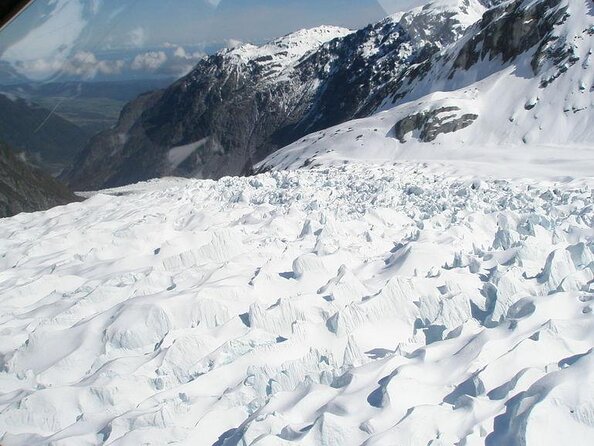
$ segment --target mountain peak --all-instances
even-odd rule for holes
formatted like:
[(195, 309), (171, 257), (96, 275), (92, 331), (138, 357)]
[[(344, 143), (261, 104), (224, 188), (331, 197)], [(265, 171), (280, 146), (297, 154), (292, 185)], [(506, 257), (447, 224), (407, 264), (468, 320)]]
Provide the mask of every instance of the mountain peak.
[(306, 29), (302, 29), (273, 40), (262, 45), (256, 45), (249, 43), (227, 50), (223, 50), (222, 54), (236, 58), (245, 63), (252, 61), (261, 62), (270, 62), (288, 64), (295, 62), (308, 53), (318, 48), (322, 45), (334, 39), (343, 37), (353, 32), (349, 29), (335, 26), (324, 25), (318, 27)]
[(455, 15), (457, 20), (465, 27), (467, 27), (478, 21), (486, 10), (506, 0), (437, 0), (430, 2), (423, 0), (410, 0), (408, 1), (399, 2), (398, 6), (393, 6), (394, 12), (387, 18), (396, 21), (400, 21), (405, 15), (414, 15), (425, 14), (432, 15), (451, 14)]

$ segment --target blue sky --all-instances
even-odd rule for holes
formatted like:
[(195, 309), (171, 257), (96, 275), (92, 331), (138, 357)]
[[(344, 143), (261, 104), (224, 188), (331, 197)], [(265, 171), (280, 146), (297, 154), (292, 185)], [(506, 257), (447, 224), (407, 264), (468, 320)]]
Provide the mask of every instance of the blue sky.
[(408, 6), (421, 0), (38, 0), (0, 34), (0, 63), (5, 71), (36, 80), (50, 80), (58, 75), (74, 78), (109, 78), (152, 75), (167, 76), (180, 76), (206, 54), (236, 41), (261, 42), (303, 28), (326, 24), (358, 28), (392, 13), (399, 5)]

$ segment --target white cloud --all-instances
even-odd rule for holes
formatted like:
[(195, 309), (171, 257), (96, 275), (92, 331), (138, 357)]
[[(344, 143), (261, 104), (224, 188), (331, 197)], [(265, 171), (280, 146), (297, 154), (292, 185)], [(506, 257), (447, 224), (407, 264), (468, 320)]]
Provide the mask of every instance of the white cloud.
[(50, 77), (59, 71), (60, 71), (64, 63), (63, 61), (55, 59), (49, 59), (41, 58), (39, 59), (35, 59), (15, 62), (14, 65), (15, 69), (21, 74), (31, 79), (44, 79)]
[(98, 74), (111, 75), (120, 73), (124, 67), (125, 63), (123, 60), (98, 60), (94, 53), (86, 51), (79, 51), (65, 64), (63, 70), (68, 74), (89, 78), (94, 77)]
[(225, 44), (227, 48), (232, 49), (240, 46), (244, 44), (245, 43), (240, 40), (231, 38), (226, 40)]
[(197, 51), (192, 53), (187, 52), (182, 46), (177, 46), (173, 54), (175, 56), (174, 57), (187, 60), (196, 60), (196, 61), (204, 57), (205, 53), (201, 51)]
[(201, 51), (189, 52), (181, 46), (177, 46), (174, 51), (166, 67), (162, 71), (169, 75), (178, 76), (183, 76), (189, 73), (199, 61), (204, 58), (206, 54)]
[(132, 62), (131, 66), (132, 70), (156, 71), (167, 62), (168, 56), (162, 51), (151, 51), (141, 54), (137, 55)]
[(100, 74), (105, 75), (110, 75), (119, 74), (125, 66), (124, 60), (99, 60), (94, 53), (86, 51), (78, 51), (70, 58), (65, 61), (51, 58), (42, 58), (18, 62), (17, 66), (20, 71), (30, 78), (37, 79), (49, 77), (58, 73), (90, 79)]
[(196, 51), (192, 52), (185, 49), (183, 46), (167, 43), (163, 45), (166, 50), (144, 52), (135, 56), (130, 65), (131, 69), (137, 71), (155, 72), (166, 75), (179, 77), (188, 73), (196, 64), (201, 59), (205, 57), (205, 53), (201, 51)]
[(188, 57), (188, 55), (184, 48), (180, 46), (179, 46), (175, 49), (174, 54), (175, 57), (184, 58), (184, 59)]

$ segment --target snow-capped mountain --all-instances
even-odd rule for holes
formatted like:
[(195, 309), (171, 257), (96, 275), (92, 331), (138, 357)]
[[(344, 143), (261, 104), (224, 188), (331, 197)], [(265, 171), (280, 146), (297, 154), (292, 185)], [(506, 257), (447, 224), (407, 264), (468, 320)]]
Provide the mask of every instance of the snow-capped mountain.
[(166, 90), (139, 98), (125, 109), (117, 128), (96, 137), (86, 149), (67, 177), (75, 188), (95, 188), (122, 184), (169, 174), (213, 178), (250, 171), (253, 163), (263, 159), (269, 154), (309, 133), (350, 119), (369, 115), (385, 100), (387, 88), (410, 66), (426, 60), (431, 55), (460, 38), (466, 26), (478, 20), (486, 9), (487, 2), (480, 0), (447, 0), (393, 16), (356, 32), (333, 27), (325, 27), (297, 32), (260, 47), (249, 45), (219, 53), (200, 62), (191, 73)]
[[(483, 165), (508, 169), (532, 159), (535, 169), (539, 163), (545, 170), (557, 170), (560, 175), (574, 173), (564, 167), (580, 168), (583, 173), (594, 171), (594, 71), (591, 66), (594, 43), (594, 19), (592, 3), (584, 0), (510, 1), (491, 10), (460, 39), (423, 63), (413, 66), (389, 87), (391, 91), (377, 114), (315, 133), (272, 155), (259, 168), (291, 168), (339, 163), (355, 159), (371, 160), (430, 159), (476, 161)], [(579, 166), (572, 162), (576, 158), (583, 161)]]

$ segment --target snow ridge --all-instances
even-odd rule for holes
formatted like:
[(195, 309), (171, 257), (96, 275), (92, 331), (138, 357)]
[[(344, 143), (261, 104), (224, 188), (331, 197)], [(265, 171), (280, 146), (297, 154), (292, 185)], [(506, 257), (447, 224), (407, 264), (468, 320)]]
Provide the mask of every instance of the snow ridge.
[(306, 29), (302, 29), (271, 41), (265, 44), (260, 46), (248, 43), (232, 49), (222, 51), (222, 54), (234, 55), (246, 60), (250, 60), (269, 55), (276, 54), (282, 51), (290, 52), (293, 56), (299, 57), (321, 45), (331, 40), (345, 36), (353, 31), (342, 27), (324, 25), (318, 27)]
[(220, 55), (230, 59), (236, 63), (248, 64), (250, 63), (257, 64), (268, 70), (268, 75), (272, 76), (290, 68), (305, 56), (331, 40), (343, 37), (353, 32), (346, 28), (324, 25), (315, 28), (303, 29), (279, 38), (260, 46), (248, 43), (231, 49), (220, 51)]

